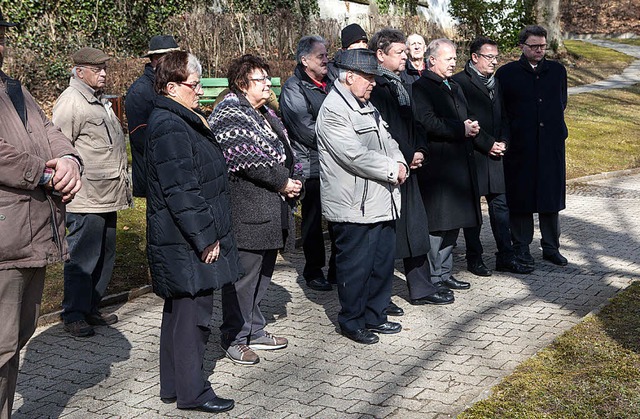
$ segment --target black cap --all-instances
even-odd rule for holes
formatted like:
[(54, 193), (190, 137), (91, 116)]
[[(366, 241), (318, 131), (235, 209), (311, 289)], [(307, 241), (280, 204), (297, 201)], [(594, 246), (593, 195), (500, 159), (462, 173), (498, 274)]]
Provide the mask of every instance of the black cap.
[(141, 57), (147, 57), (151, 55), (158, 54), (164, 54), (172, 51), (176, 51), (180, 49), (172, 35), (158, 35), (153, 37), (152, 37), (149, 43), (149, 51)]
[(17, 23), (16, 23), (5, 21), (3, 15), (1, 11), (0, 12), (0, 27), (13, 27), (17, 25)]
[(344, 69), (361, 72), (366, 74), (375, 75), (381, 75), (378, 65), (378, 61), (374, 52), (367, 49), (351, 49), (343, 52), (340, 57), (340, 60), (335, 63), (337, 67)]
[(367, 34), (359, 25), (354, 23), (349, 25), (342, 29), (341, 36), (342, 48), (348, 48), (350, 45), (359, 41), (363, 41), (368, 42)]

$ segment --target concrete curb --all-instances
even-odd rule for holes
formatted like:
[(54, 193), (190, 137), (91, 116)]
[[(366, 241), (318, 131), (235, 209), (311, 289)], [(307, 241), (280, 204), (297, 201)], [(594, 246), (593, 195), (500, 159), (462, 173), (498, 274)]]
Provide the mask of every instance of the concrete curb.
[(577, 178), (570, 179), (565, 182), (568, 184), (576, 184), (587, 183), (592, 181), (615, 178), (620, 177), (638, 174), (640, 173), (640, 168), (634, 168), (630, 169), (620, 170), (618, 171), (606, 172), (598, 174), (585, 176)]

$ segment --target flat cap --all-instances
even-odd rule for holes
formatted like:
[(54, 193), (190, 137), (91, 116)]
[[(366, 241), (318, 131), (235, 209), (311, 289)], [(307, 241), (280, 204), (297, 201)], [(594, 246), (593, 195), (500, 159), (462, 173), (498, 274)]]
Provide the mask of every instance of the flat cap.
[(85, 64), (92, 65), (98, 65), (103, 64), (110, 60), (109, 56), (101, 50), (94, 48), (88, 47), (84, 47), (74, 53), (71, 57), (75, 65), (81, 65)]
[(366, 49), (353, 49), (344, 51), (340, 56), (340, 60), (335, 63), (337, 67), (344, 69), (361, 72), (366, 74), (375, 75), (381, 75), (375, 53), (373, 51)]

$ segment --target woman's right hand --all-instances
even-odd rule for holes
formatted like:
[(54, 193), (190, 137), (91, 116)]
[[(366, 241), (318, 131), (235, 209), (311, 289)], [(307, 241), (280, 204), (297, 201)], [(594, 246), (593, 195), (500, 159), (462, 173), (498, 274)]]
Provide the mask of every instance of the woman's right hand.
[(220, 251), (220, 244), (218, 240), (214, 243), (206, 247), (202, 253), (201, 258), (202, 262), (209, 264), (213, 263), (218, 259)]
[(299, 196), (302, 189), (302, 183), (300, 180), (296, 180), (291, 178), (289, 178), (286, 185), (279, 192), (288, 198), (295, 198)]

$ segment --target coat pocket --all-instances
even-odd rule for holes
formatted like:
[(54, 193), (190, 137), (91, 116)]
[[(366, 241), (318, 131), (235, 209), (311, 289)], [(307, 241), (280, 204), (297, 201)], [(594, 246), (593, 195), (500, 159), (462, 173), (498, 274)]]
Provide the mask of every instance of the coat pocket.
[(0, 260), (4, 262), (8, 261), (17, 260), (28, 257), (31, 252), (31, 243), (32, 235), (30, 217), (30, 197), (26, 196), (18, 196), (17, 201), (15, 198), (11, 200), (0, 200), (0, 238)]

